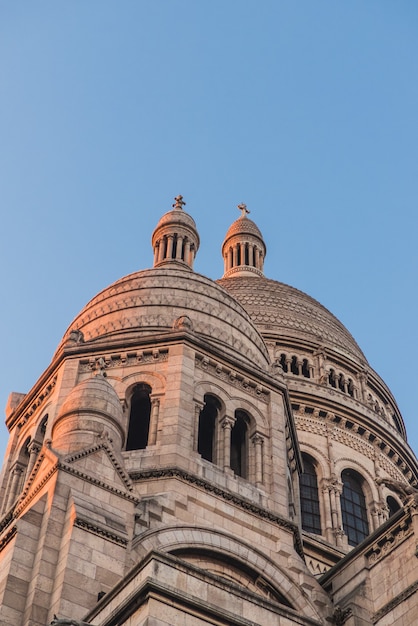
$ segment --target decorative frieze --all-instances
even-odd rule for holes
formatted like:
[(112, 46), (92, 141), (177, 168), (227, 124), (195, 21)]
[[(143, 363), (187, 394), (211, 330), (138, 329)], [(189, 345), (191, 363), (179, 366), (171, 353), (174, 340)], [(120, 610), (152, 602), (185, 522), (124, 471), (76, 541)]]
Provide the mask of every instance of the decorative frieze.
[(57, 376), (54, 376), (42, 390), (35, 398), (30, 407), (24, 414), (18, 423), (18, 427), (23, 426), (35, 412), (46, 400), (51, 394), (56, 384)]
[(269, 391), (258, 383), (225, 366), (202, 355), (198, 354), (197, 353), (195, 362), (197, 367), (238, 388), (244, 391), (248, 394), (259, 399), (266, 404), (269, 402)]
[(410, 516), (406, 519), (402, 519), (394, 528), (392, 528), (375, 542), (373, 544), (370, 550), (365, 555), (368, 562), (369, 566), (373, 566), (395, 549), (398, 545), (408, 537), (413, 534), (412, 522)]
[(125, 367), (136, 366), (139, 364), (147, 364), (164, 361), (168, 361), (168, 349), (157, 349), (148, 350), (107, 354), (102, 355), (80, 360), (79, 369), (81, 373)]

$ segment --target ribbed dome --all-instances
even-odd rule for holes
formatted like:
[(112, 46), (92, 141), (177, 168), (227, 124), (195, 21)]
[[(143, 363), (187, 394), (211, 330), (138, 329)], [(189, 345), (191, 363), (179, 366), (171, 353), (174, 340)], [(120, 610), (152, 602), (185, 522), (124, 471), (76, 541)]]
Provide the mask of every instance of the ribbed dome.
[(285, 284), (262, 277), (240, 276), (236, 275), (230, 278), (221, 279), (217, 282), (240, 302), (249, 314), (263, 336), (272, 336), (276, 335), (281, 338), (296, 339), (331, 348), (335, 351), (346, 354), (363, 362), (367, 362), (365, 356), (352, 336), (340, 321), (328, 310), (318, 302), (305, 293)]
[(236, 300), (210, 279), (195, 273), (186, 267), (176, 267), (166, 265), (134, 273), (121, 279), (100, 293), (90, 301), (73, 322), (64, 337), (63, 342), (69, 340), (74, 330), (82, 331), (85, 342), (97, 342), (144, 337), (161, 333), (172, 333), (175, 322), (180, 318), (189, 318), (192, 331), (228, 352), (241, 361), (251, 362), (257, 366), (265, 368), (269, 361), (268, 353), (264, 341), (252, 322), (250, 317)]
[(242, 216), (232, 223), (227, 232), (225, 238), (225, 242), (231, 237), (238, 234), (247, 235), (252, 235), (258, 237), (262, 240), (263, 238), (261, 232), (256, 224), (250, 219), (245, 216)]

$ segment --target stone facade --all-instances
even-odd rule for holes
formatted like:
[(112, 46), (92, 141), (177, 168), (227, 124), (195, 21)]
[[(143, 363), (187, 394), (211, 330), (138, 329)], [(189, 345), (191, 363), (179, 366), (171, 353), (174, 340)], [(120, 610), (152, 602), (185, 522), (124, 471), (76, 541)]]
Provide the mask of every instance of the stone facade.
[(118, 280), (88, 303), (66, 331), (51, 363), (28, 394), (12, 394), (5, 412), (10, 436), (0, 483), (0, 625), (44, 626), (51, 623), (83, 623), (101, 626), (231, 624), (238, 625), (413, 624), (418, 618), (417, 510), (416, 506), (417, 460), (407, 444), (403, 421), (391, 392), (369, 365), (359, 346), (339, 321), (315, 300), (293, 288), (263, 277), (263, 262), (267, 247), (244, 205), (224, 241), (225, 276), (216, 283), (192, 271), (200, 240), (193, 220), (183, 209), (182, 197), (177, 197), (172, 211), (165, 214), (153, 232), (154, 267)]

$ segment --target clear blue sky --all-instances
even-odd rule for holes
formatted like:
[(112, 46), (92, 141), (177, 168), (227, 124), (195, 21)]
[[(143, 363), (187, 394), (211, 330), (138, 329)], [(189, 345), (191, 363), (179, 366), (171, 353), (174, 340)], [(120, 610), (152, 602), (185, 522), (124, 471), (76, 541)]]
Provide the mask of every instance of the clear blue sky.
[[(308, 292), (335, 313), (354, 335), (372, 365), (392, 389), (404, 417), (413, 449), (418, 450), (417, 391), (418, 371), (417, 303), (418, 93), (418, 3), (414, 0), (351, 0), (343, 3), (332, 0), (74, 0), (0, 1), (0, 274), (2, 289), (0, 316), (0, 406), (4, 406), (10, 391), (28, 392), (50, 361), (59, 340), (75, 315), (95, 293), (125, 274), (152, 265), (151, 233), (161, 215), (171, 208), (173, 195), (184, 194), (186, 209), (196, 220), (202, 241), (195, 269), (213, 278), (222, 276), (221, 242), (230, 223), (238, 217), (237, 203), (246, 202), (267, 243), (266, 275)], [(3, 426), (0, 434), (1, 454), (7, 434)]]

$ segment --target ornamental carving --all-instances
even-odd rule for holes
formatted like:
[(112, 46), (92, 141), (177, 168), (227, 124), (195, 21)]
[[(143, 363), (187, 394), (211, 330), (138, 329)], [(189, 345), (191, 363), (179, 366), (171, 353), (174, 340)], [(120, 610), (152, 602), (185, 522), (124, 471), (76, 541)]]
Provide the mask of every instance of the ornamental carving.
[(29, 420), (29, 419), (35, 412), (45, 401), (52, 393), (57, 381), (57, 376), (54, 376), (52, 379), (35, 398), (30, 407), (24, 414), (18, 425), (21, 426)]
[(269, 393), (267, 389), (263, 388), (260, 384), (217, 362), (213, 361), (207, 357), (197, 354), (195, 362), (196, 366), (200, 369), (211, 374), (216, 377), (242, 390), (246, 393), (258, 399), (267, 404), (269, 401)]
[(79, 367), (80, 373), (123, 367), (138, 366), (138, 364), (148, 364), (158, 362), (163, 362), (168, 360), (168, 349), (156, 349), (152, 350), (136, 351), (127, 353), (123, 353), (98, 356), (80, 360)]

